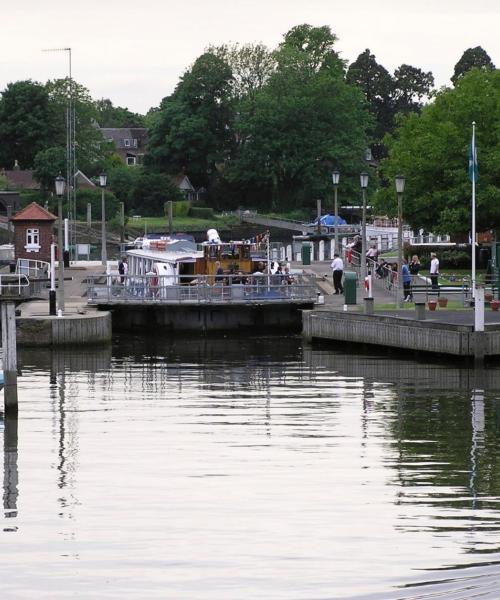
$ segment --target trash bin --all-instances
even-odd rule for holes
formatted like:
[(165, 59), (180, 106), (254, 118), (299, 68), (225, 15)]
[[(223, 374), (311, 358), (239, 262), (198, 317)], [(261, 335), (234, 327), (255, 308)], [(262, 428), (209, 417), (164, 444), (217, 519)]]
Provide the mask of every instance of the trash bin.
[(311, 244), (309, 243), (303, 243), (301, 249), (301, 256), (302, 264), (307, 266), (311, 264)]
[(344, 288), (345, 304), (350, 305), (356, 305), (356, 294), (357, 276), (355, 272), (344, 272)]

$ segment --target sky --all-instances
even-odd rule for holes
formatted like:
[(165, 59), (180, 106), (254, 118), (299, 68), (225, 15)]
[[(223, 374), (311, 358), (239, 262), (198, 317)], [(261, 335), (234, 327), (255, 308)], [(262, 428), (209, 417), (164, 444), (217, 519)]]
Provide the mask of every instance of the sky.
[(43, 49), (72, 47), (72, 77), (88, 88), (93, 98), (110, 98), (114, 105), (127, 107), (136, 112), (144, 113), (172, 92), (180, 76), (208, 46), (232, 42), (245, 43), (261, 42), (272, 48), (276, 47), (285, 33), (295, 25), (306, 23), (316, 26), (328, 25), (338, 37), (337, 49), (343, 58), (351, 62), (368, 47), (378, 61), (391, 72), (403, 62), (433, 73), (438, 87), (448, 85), (456, 63), (467, 48), (480, 45), (487, 51), (495, 64), (500, 65), (500, 37), (498, 31), (500, 4), (497, 0), (346, 0), (87, 0), (19, 0), (15, 2), (0, 0), (2, 31), (0, 38), (0, 91), (11, 81), (30, 79), (42, 82), (68, 75), (68, 52), (42, 52)]

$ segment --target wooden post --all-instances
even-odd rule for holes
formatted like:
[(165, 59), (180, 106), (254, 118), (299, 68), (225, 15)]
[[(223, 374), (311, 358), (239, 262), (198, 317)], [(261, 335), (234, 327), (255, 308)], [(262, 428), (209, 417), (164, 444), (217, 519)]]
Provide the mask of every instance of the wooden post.
[(125, 235), (125, 219), (124, 202), (120, 202), (120, 240), (122, 244), (124, 243)]
[(18, 421), (17, 414), (6, 413), (4, 420), (5, 427), (4, 434), (4, 466), (3, 489), (3, 507), (6, 518), (13, 518), (17, 516), (18, 490)]
[(172, 223), (173, 217), (173, 205), (172, 201), (167, 201), (168, 214), (169, 230), (169, 234), (172, 235), (173, 231), (173, 227)]
[(4, 389), (4, 401), (5, 413), (13, 414), (17, 414), (18, 408), (17, 385), (17, 359), (16, 336), (15, 306), (14, 302), (1, 302), (2, 343), (3, 355)]

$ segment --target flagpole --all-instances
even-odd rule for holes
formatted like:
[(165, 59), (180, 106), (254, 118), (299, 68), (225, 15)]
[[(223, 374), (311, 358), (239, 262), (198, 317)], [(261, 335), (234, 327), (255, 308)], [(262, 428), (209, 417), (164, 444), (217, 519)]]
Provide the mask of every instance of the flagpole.
[(476, 123), (472, 121), (472, 160), (473, 162), (471, 171), (472, 173), (472, 242), (472, 251), (471, 249), (472, 257), (472, 297), (475, 298), (476, 276), (476, 201), (475, 197), (476, 169), (475, 167), (476, 163), (476, 154), (475, 131)]

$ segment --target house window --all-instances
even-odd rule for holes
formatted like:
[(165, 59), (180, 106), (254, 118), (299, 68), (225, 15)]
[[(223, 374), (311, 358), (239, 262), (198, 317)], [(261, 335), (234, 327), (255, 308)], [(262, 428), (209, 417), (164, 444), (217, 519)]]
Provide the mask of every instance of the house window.
[(138, 145), (138, 141), (137, 139), (133, 139), (133, 147), (137, 147)]
[(125, 147), (130, 147), (130, 139), (124, 139), (124, 143)]
[(39, 229), (26, 229), (26, 244), (25, 248), (27, 252), (38, 252), (40, 249), (39, 239), (40, 239)]
[(130, 166), (135, 166), (136, 164), (136, 157), (134, 156), (127, 156), (127, 165)]

